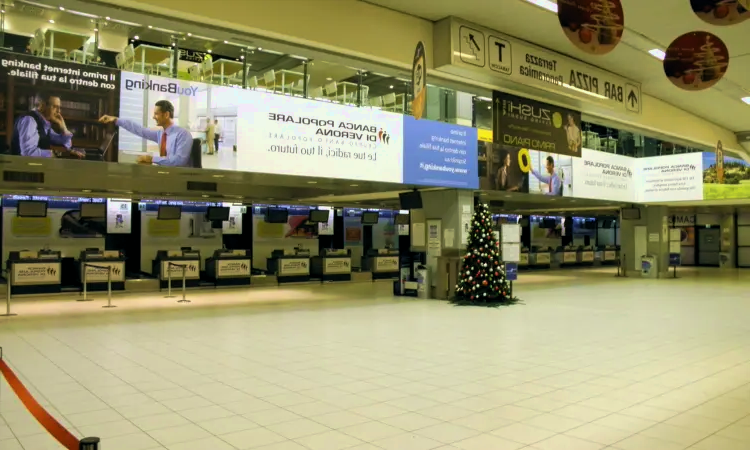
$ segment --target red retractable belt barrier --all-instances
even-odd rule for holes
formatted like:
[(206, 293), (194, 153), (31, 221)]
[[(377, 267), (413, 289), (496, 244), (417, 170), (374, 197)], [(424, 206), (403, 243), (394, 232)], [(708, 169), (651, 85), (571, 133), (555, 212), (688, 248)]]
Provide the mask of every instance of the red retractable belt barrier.
[(62, 445), (69, 450), (79, 450), (79, 439), (77, 438), (65, 428), (37, 402), (11, 369), (2, 358), (0, 352), (0, 371), (10, 386), (26, 408), (47, 431), (51, 435)]

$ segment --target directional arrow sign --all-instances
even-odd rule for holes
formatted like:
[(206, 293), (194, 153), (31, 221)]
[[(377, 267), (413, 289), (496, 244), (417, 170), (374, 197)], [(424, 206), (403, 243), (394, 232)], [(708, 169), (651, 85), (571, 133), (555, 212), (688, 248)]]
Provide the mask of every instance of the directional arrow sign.
[(481, 49), (475, 38), (473, 34), (469, 34), (470, 41), (471, 41), (478, 52)]
[(625, 97), (623, 98), (623, 102), (627, 110), (631, 112), (637, 113), (641, 113), (641, 105), (640, 100), (641, 94), (640, 87), (634, 84), (626, 83), (625, 86)]
[(462, 26), (459, 29), (459, 42), (460, 52), (459, 52), (461, 61), (468, 64), (479, 67), (484, 67), (486, 62), (484, 46), (485, 36), (482, 32), (470, 27)]

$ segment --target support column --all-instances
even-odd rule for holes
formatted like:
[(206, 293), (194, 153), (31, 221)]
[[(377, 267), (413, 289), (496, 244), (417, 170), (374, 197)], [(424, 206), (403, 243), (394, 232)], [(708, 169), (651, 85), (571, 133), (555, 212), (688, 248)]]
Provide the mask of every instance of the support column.
[(443, 190), (422, 192), (423, 209), (411, 211), (412, 252), (426, 252), (427, 266), (431, 274), (430, 278), (433, 289), (433, 298), (447, 298), (455, 287), (457, 273), (452, 269), (448, 271), (448, 259), (454, 262), (456, 258), (462, 257), (467, 244), (474, 208), (474, 199), (473, 192), (468, 190)]
[(653, 255), (656, 259), (658, 274), (658, 278), (667, 277), (669, 269), (669, 253), (668, 206), (639, 206), (641, 220), (620, 220), (621, 228), (620, 232), (622, 268), (628, 276), (640, 277), (641, 267), (641, 257), (645, 255)]
[(722, 214), (720, 225), (721, 229), (720, 258), (720, 267), (723, 269), (733, 269), (737, 267), (736, 240), (736, 217), (734, 212)]

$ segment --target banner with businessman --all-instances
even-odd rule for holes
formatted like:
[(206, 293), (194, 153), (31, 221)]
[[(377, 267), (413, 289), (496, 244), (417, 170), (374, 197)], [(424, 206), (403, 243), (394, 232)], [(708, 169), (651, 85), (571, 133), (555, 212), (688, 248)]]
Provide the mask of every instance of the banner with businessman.
[(43, 158), (61, 158), (116, 162), (118, 154), (113, 144), (113, 127), (97, 122), (102, 115), (115, 114), (119, 111), (120, 89), (120, 71), (96, 65), (86, 65), (8, 52), (0, 52), (0, 108), (5, 116), (5, 120), (0, 121), (0, 129), (6, 134), (0, 146), (1, 154)]

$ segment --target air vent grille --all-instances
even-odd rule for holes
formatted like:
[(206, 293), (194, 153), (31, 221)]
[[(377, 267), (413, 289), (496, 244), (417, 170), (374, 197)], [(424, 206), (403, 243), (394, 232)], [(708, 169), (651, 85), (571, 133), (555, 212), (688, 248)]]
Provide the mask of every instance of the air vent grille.
[(190, 191), (214, 192), (218, 192), (218, 187), (217, 183), (213, 182), (207, 182), (187, 181), (187, 190)]
[(3, 181), (8, 182), (39, 183), (43, 185), (45, 177), (43, 172), (32, 172), (10, 171), (3, 171)]

